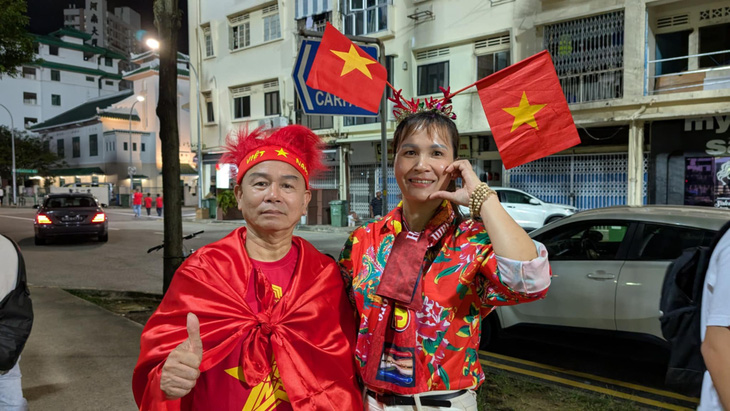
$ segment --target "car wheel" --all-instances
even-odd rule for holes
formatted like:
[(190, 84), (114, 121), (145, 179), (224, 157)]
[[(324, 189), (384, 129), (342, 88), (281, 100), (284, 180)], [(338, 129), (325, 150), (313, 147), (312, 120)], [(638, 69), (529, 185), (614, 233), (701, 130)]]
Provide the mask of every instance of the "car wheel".
[(102, 235), (101, 236), (100, 234), (98, 238), (99, 242), (107, 242), (108, 240), (108, 233)]
[(559, 220), (565, 217), (559, 216), (553, 216), (549, 218), (548, 218), (545, 223), (546, 225)]
[(487, 350), (496, 342), (499, 337), (500, 330), (501, 330), (496, 312), (492, 311), (487, 317), (482, 320), (482, 325), (480, 342), (479, 346), (480, 350)]
[(37, 236), (34, 237), (34, 242), (36, 246), (46, 245), (46, 240)]

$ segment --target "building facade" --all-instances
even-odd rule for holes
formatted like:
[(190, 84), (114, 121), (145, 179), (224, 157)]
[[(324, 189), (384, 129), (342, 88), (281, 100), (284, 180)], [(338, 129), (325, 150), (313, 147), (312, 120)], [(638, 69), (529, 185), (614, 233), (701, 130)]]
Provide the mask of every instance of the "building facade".
[(64, 25), (86, 33), (91, 36), (91, 44), (101, 47), (105, 47), (128, 56), (142, 52), (142, 45), (137, 35), (141, 30), (141, 15), (129, 7), (119, 7), (109, 10), (106, 0), (86, 0), (85, 8), (78, 8), (73, 5), (64, 10)]
[[(372, 0), (297, 0), (293, 2), (189, 0), (191, 58), (199, 73), (201, 95), (191, 97), (192, 129), (200, 119), (207, 162), (214, 162), (227, 133), (242, 125), (300, 123), (315, 129), (331, 145), (326, 155), (332, 169), (311, 185), (323, 191), (333, 190), (361, 216), (367, 216), (367, 202), (381, 186), (379, 118), (303, 115), (291, 78), (300, 40), (299, 29), (320, 30), (329, 21), (346, 34), (379, 38), (383, 42), (389, 81), (406, 96), (421, 97), (439, 96), (439, 86), (458, 89), (545, 49), (550, 53), (581, 138), (581, 144), (564, 152), (505, 171), (475, 88), (465, 91), (452, 99), (462, 140), (459, 155), (470, 159), (481, 178), (493, 185), (519, 187), (547, 201), (571, 204), (582, 209), (621, 204), (656, 203), (722, 205), (730, 201), (724, 192), (728, 179), (728, 99), (730, 92), (730, 11), (722, 1), (613, 0), (609, 1), (545, 0)], [(398, 190), (390, 169), (388, 181), (388, 205), (390, 209), (398, 202)], [(206, 184), (215, 183), (211, 165), (203, 169)], [(390, 113), (385, 127), (391, 139), (395, 122)]]
[[(47, 35), (35, 35), (36, 47), (36, 62), (18, 68), (19, 72), (17, 78), (6, 77), (0, 78), (0, 102), (10, 110), (15, 128), (28, 127), (56, 116), (91, 99), (117, 93), (121, 77), (118, 73), (118, 64), (123, 55), (104, 48), (91, 46), (88, 42), (91, 38), (88, 34), (72, 29), (62, 29)], [(3, 124), (10, 125), (6, 117), (3, 117)]]

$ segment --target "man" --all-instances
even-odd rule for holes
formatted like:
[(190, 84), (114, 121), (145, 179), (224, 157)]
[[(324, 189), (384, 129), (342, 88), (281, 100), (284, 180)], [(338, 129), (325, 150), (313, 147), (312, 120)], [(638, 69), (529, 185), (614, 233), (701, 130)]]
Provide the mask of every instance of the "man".
[(147, 213), (147, 216), (150, 216), (152, 205), (152, 201), (151, 194), (148, 192), (146, 197), (144, 198), (144, 202)]
[(712, 411), (730, 410), (730, 298), (730, 273), (727, 269), (730, 264), (730, 230), (724, 234), (714, 249), (706, 273), (702, 301), (701, 322), (702, 354), (707, 368), (703, 380), (700, 402), (698, 410), (707, 411)]
[(15, 411), (24, 411), (28, 409), (27, 401), (23, 398), (19, 358), (29, 335), (33, 321), (33, 313), (26, 282), (24, 261), (19, 249), (15, 243), (2, 235), (0, 235), (0, 266), (0, 334), (3, 338), (0, 348), (0, 410)]
[(290, 126), (267, 133), (260, 128), (250, 134), (239, 132), (238, 142), (228, 141), (229, 154), (222, 161), (238, 163), (237, 183), (233, 190), (247, 226), (235, 230), (225, 238), (198, 250), (179, 268), (159, 308), (147, 323), (142, 335), (140, 358), (134, 372), (133, 389), (137, 403), (142, 409), (279, 410), (299, 409), (318, 410), (341, 410), (362, 409), (362, 395), (355, 375), (354, 356), (355, 318), (334, 260), (320, 253), (306, 241), (293, 235), (294, 228), (306, 211), (310, 200), (309, 175), (322, 169), (319, 138), (306, 127)]
[(376, 218), (382, 216), (383, 212), (382, 207), (383, 209), (383, 203), (381, 191), (377, 191), (375, 196), (370, 203), (370, 218)]
[(2, 187), (0, 187), (0, 207), (3, 206), (4, 191)]
[(143, 196), (140, 190), (141, 189), (135, 189), (133, 195), (133, 208), (134, 214), (136, 218), (141, 217), (141, 205), (142, 207)]
[(163, 208), (163, 199), (159, 193), (157, 193), (155, 201), (156, 205), (156, 209), (158, 217), (160, 217), (162, 216)]

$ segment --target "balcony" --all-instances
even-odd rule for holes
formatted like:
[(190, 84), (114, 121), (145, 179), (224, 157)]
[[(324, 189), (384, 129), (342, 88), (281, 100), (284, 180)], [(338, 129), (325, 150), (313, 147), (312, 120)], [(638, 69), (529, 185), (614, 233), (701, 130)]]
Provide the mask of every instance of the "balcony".
[[(730, 57), (730, 49), (719, 51), (654, 60), (650, 60), (646, 76), (646, 83), (645, 95), (660, 95), (674, 93), (726, 89), (730, 88), (730, 65), (724, 64)], [(689, 67), (706, 66), (701, 68), (689, 69)]]

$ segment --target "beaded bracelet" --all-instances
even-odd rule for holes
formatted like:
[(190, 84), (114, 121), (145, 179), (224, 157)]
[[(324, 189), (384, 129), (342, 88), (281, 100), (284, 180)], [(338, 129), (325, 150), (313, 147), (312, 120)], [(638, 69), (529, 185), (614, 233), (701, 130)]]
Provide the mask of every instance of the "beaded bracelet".
[(472, 218), (478, 218), (480, 215), (480, 211), (483, 204), (491, 195), (497, 195), (496, 191), (490, 188), (487, 183), (482, 182), (477, 186), (473, 192), (470, 197), (470, 203), (469, 205)]

